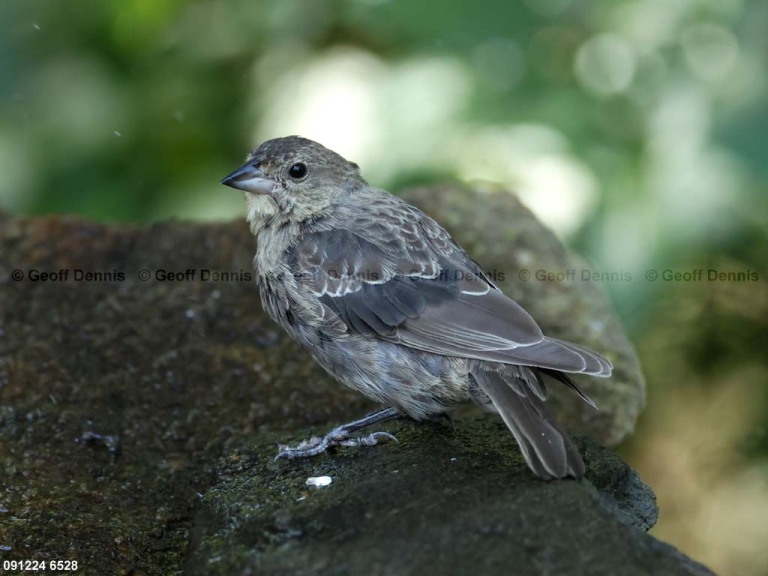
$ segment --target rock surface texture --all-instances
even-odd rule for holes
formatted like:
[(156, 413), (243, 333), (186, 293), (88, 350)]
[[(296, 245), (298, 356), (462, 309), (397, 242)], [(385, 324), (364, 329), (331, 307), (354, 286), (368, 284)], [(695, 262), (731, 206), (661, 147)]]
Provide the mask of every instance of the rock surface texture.
[[(392, 422), (384, 427), (400, 440), (370, 448), (341, 448), (314, 459), (296, 462), (273, 461), (277, 442), (297, 441), (375, 408), (357, 394), (338, 385), (271, 323), (261, 310), (250, 265), (255, 245), (244, 224), (199, 224), (168, 222), (148, 227), (98, 224), (70, 217), (13, 218), (0, 214), (0, 559), (5, 560), (78, 560), (78, 574), (494, 574), (655, 574), (709, 574), (708, 570), (646, 534), (658, 515), (653, 494), (627, 466), (593, 441), (577, 436), (588, 468), (586, 481), (539, 482), (531, 475), (500, 420), (463, 410), (450, 422)], [(555, 336), (570, 338), (607, 354), (618, 367), (615, 379), (582, 383), (602, 408), (598, 413), (584, 411), (574, 396), (558, 403), (569, 427), (590, 434), (604, 444), (615, 444), (630, 431), (643, 403), (643, 386), (632, 350), (598, 288), (590, 283), (518, 282), (518, 269), (581, 268), (510, 194), (486, 195), (450, 188), (408, 190), (406, 197), (443, 222), (482, 264), (507, 276), (498, 282)], [(329, 486), (307, 486), (307, 478), (330, 476)]]

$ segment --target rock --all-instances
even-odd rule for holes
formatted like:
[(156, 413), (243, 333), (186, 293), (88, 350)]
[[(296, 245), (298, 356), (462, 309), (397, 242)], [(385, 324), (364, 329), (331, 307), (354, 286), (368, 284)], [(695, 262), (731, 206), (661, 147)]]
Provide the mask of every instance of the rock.
[[(556, 385), (550, 386), (552, 402), (559, 417), (569, 428), (592, 437), (609, 446), (616, 446), (631, 433), (645, 402), (645, 385), (636, 354), (599, 283), (584, 278), (592, 270), (582, 259), (569, 253), (558, 239), (513, 195), (505, 192), (471, 192), (459, 187), (443, 187), (437, 195), (434, 188), (406, 189), (401, 196), (443, 224), (453, 236), (496, 280), (501, 289), (525, 308), (540, 325), (546, 334), (575, 342), (602, 353), (614, 363), (615, 371), (610, 379), (600, 379), (583, 376), (574, 377), (577, 383), (598, 405), (598, 411), (584, 403), (576, 401), (570, 391)], [(561, 280), (541, 280), (536, 277), (541, 272), (564, 276)]]
[[(94, 223), (71, 217), (12, 218), (0, 213), (0, 545), (4, 559), (77, 559), (81, 574), (167, 574), (179, 572), (214, 574), (308, 571), (317, 567), (319, 573), (370, 572), (409, 573), (409, 567), (435, 566), (434, 574), (455, 572), (460, 551), (479, 566), (582, 567), (593, 565), (605, 571), (612, 558), (627, 562), (631, 573), (705, 573), (704, 569), (642, 532), (656, 520), (652, 494), (623, 463), (580, 438), (589, 470), (587, 482), (541, 483), (528, 473), (509, 434), (494, 417), (457, 418), (454, 425), (391, 423), (401, 442), (371, 448), (345, 449), (305, 462), (272, 462), (276, 443), (318, 432), (375, 408), (357, 394), (336, 384), (262, 314), (255, 286), (249, 280), (254, 242), (243, 223), (203, 224), (167, 222), (148, 227)], [(331, 476), (330, 486), (306, 486), (308, 477)], [(229, 273), (213, 282), (211, 273)]]
[[(221, 462), (217, 485), (202, 498), (185, 573), (196, 575), (239, 574), (257, 575), (408, 574), (450, 575), (454, 574), (577, 575), (704, 575), (712, 572), (643, 532), (652, 526), (658, 514), (653, 493), (626, 465), (596, 444), (579, 442), (589, 470), (586, 481), (541, 482), (532, 476), (505, 433), (504, 425), (492, 418), (477, 417), (459, 422), (423, 424), (402, 423), (385, 427), (400, 440), (371, 448), (341, 449), (311, 460), (274, 462), (275, 443), (286, 438), (269, 434), (242, 453)], [(329, 476), (333, 482), (322, 488), (308, 488), (307, 478)]]

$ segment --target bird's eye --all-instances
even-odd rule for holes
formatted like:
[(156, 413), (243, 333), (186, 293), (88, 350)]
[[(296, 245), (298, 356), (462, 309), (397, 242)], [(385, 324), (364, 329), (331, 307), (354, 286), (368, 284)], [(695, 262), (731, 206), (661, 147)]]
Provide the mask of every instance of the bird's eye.
[(291, 177), (295, 179), (300, 179), (304, 177), (307, 173), (307, 168), (306, 164), (300, 162), (291, 166), (288, 172)]

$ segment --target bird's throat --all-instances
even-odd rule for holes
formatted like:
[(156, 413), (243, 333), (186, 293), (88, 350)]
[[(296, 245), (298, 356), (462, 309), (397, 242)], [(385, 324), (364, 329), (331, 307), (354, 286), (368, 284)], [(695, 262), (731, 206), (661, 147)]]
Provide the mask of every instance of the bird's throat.
[(277, 214), (278, 209), (273, 199), (267, 195), (259, 195), (246, 192), (244, 194), (247, 205), (247, 218), (252, 234), (257, 235), (267, 222)]

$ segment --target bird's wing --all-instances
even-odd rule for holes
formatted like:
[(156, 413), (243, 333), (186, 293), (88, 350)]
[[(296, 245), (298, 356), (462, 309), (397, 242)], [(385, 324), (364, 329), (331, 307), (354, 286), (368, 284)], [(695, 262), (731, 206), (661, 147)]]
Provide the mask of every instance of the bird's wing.
[(602, 356), (578, 346), (543, 336), (540, 328), (525, 310), (495, 287), (478, 266), (436, 222), (407, 204), (388, 205), (378, 213), (369, 206), (364, 221), (344, 219), (344, 226), (308, 233), (292, 251), (293, 265), (298, 272), (298, 279), (327, 307), (338, 315), (350, 331), (371, 335), (417, 349), (440, 354), (598, 375), (610, 375), (611, 365)]

